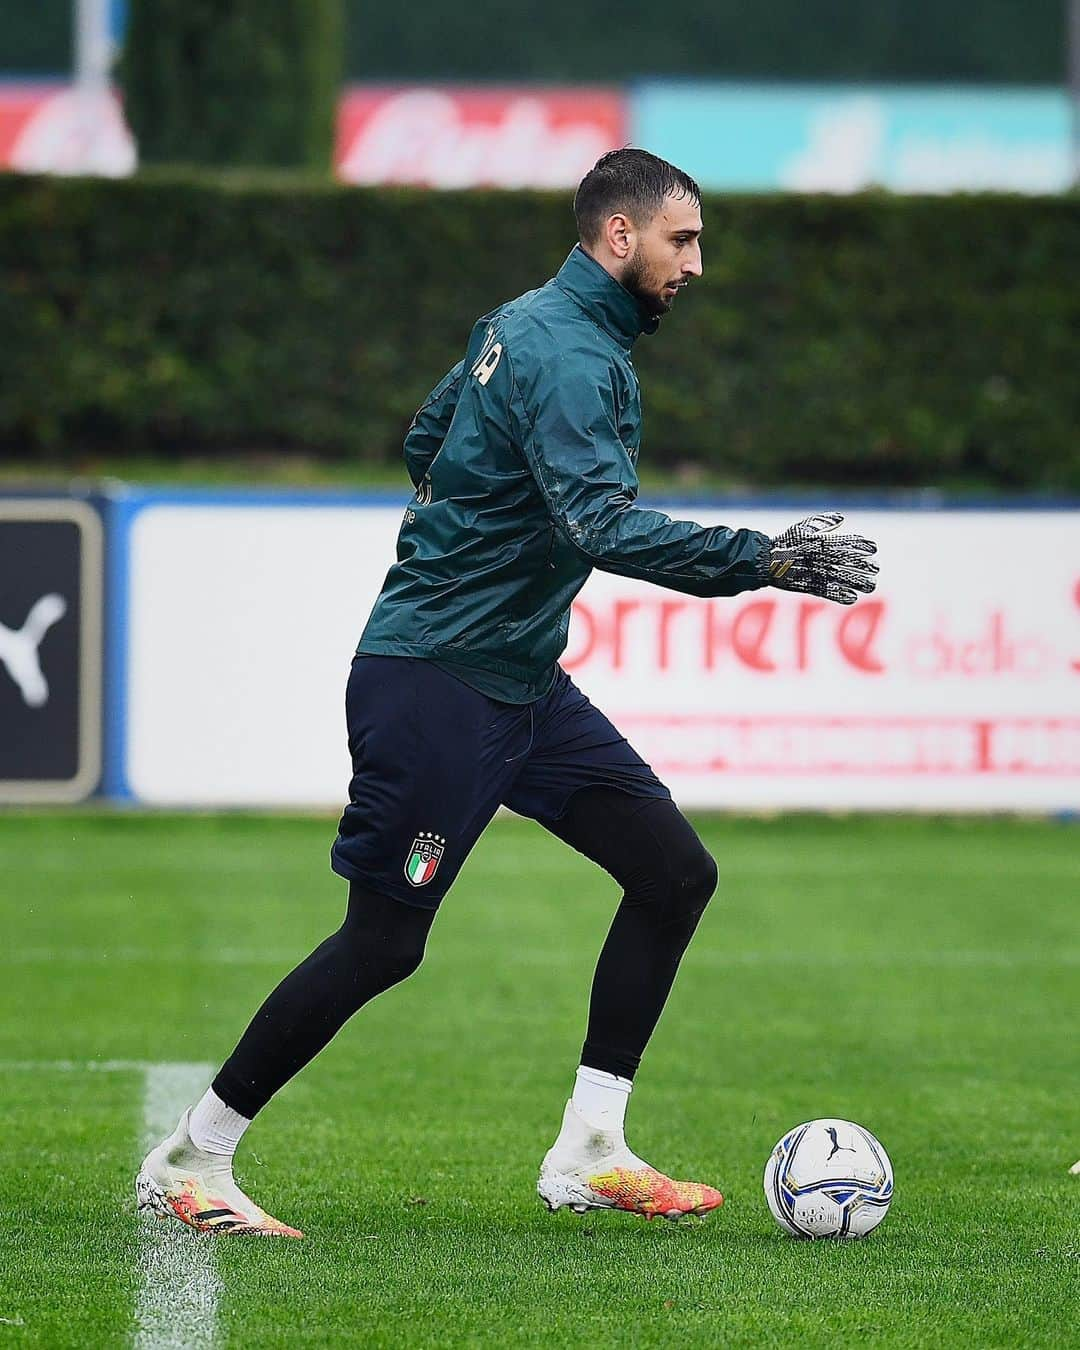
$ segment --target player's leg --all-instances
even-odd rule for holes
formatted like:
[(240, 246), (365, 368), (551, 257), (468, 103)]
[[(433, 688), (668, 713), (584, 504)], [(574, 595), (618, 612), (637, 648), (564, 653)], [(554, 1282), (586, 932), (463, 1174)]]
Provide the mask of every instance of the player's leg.
[(165, 1217), (176, 1216), (199, 1230), (278, 1236), (300, 1236), (299, 1232), (269, 1216), (236, 1186), (232, 1173), (232, 1156), (248, 1124), (273, 1095), (327, 1045), (344, 1023), (368, 1001), (417, 970), (436, 910), (418, 908), (354, 884), (350, 884), (348, 908), (344, 924), (283, 980), (266, 999), (202, 1100), (182, 1117), (175, 1131), (146, 1157), (137, 1182), (140, 1205)]
[(596, 786), (576, 793), (563, 819), (548, 823), (548, 828), (608, 871), (623, 888), (622, 898), (598, 960), (591, 993), (588, 1027), (572, 1098), (567, 1102), (559, 1136), (543, 1163), (538, 1189), (550, 1207), (610, 1207), (668, 1217), (707, 1212), (723, 1202), (719, 1191), (698, 1182), (676, 1181), (647, 1164), (625, 1144), (624, 1115), (637, 1066), (670, 992), (682, 956), (716, 886), (716, 866), (692, 828), (670, 800), (634, 798), (619, 790)]
[(506, 802), (514, 809), (531, 816), (609, 872), (623, 887), (623, 897), (600, 956), (592, 989), (588, 1030), (574, 1092), (565, 1110), (562, 1130), (542, 1169), (539, 1192), (553, 1209), (567, 1203), (576, 1208), (615, 1207), (646, 1214), (704, 1212), (722, 1202), (719, 1192), (697, 1183), (675, 1182), (652, 1169), (626, 1147), (623, 1129), (625, 1109), (637, 1066), (670, 991), (681, 959), (717, 882), (715, 864), (654, 773), (612, 725), (564, 676), (540, 712), (535, 749)]
[[(261, 1006), (236, 1047), (215, 1078), (212, 1091), (244, 1117), (252, 1119), (291, 1078), (312, 1060), (356, 1012), (372, 999), (418, 970), (436, 910), (410, 905), (351, 882), (345, 922), (279, 984)], [(209, 1114), (205, 1124), (197, 1118), (192, 1126), (198, 1133), (216, 1127)]]
[(690, 823), (670, 800), (632, 797), (619, 790), (596, 786), (576, 792), (561, 820), (546, 823), (548, 829), (611, 874), (624, 892), (598, 961), (591, 992), (588, 1028), (582, 1052), (582, 1064), (631, 1081), (673, 985), (680, 962), (717, 884), (717, 867)]
[(436, 908), (495, 809), (532, 721), (526, 712), (488, 699), (425, 662), (395, 658), (361, 658), (354, 662), (346, 699), (353, 770), (349, 800), (332, 853), (334, 869), (351, 883), (346, 921), (276, 987), (266, 999), (202, 1100), (181, 1119), (176, 1131), (146, 1158), (137, 1182), (140, 1204), (205, 1230), (296, 1235), (269, 1217), (232, 1183), (231, 1159), (247, 1126), (278, 1089), (315, 1056), (363, 1004), (417, 969)]

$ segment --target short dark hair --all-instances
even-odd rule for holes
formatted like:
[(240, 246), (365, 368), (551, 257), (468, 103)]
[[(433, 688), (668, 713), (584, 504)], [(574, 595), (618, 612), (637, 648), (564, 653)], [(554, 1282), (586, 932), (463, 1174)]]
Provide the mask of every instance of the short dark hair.
[(584, 244), (592, 244), (599, 237), (603, 224), (613, 214), (622, 211), (640, 226), (644, 226), (653, 218), (668, 195), (690, 199), (696, 204), (700, 204), (701, 192), (695, 180), (674, 165), (642, 149), (627, 147), (605, 153), (581, 181), (574, 198), (574, 212), (580, 240)]

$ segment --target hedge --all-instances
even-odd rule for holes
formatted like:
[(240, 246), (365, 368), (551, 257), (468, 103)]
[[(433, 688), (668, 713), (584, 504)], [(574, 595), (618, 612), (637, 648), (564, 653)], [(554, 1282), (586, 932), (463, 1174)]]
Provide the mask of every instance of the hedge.
[[(407, 421), (429, 388), (461, 354), (473, 318), (554, 273), (573, 241), (569, 194), (497, 193), (432, 194), (257, 181), (212, 182), (153, 176), (124, 181), (36, 179), (0, 177), (0, 333), (0, 445), (10, 454), (72, 461), (88, 449), (221, 452), (271, 448), (382, 462), (396, 460)], [(644, 465), (699, 464), (737, 484), (958, 485), (1031, 490), (1080, 490), (1080, 198), (861, 197), (726, 197), (704, 201), (706, 277), (682, 296), (659, 332), (635, 348), (645, 405)]]
[(742, 0), (714, 0), (679, 11), (677, 18), (654, 0), (621, 0), (614, 22), (611, 9), (577, 0), (501, 0), (496, 23), (485, 5), (451, 6), (436, 0), (395, 7), (348, 0), (346, 67), (350, 78), (534, 79), (552, 81), (623, 80), (646, 77), (804, 80), (972, 81), (1061, 84), (1065, 66), (1064, 20), (1066, 0), (863, 0), (774, 0), (754, 6)]
[[(744, 0), (713, 0), (680, 13), (677, 23), (656, 0), (624, 0), (613, 23), (609, 6), (573, 0), (501, 0), (495, 22), (490, 6), (447, 5), (444, 0), (415, 0), (409, 5), (377, 5), (368, 0), (346, 0), (345, 76), (352, 79), (439, 78), (564, 81), (624, 80), (655, 75), (814, 80), (967, 80), (989, 82), (1060, 84), (1065, 68), (1065, 0), (872, 0), (872, 4), (842, 0), (770, 0), (769, 4), (747, 5)], [(60, 73), (71, 67), (73, 0), (5, 0), (0, 33), (0, 73)], [(136, 12), (147, 0), (129, 0)]]
[(143, 165), (169, 163), (304, 169), (331, 173), (336, 111), (341, 80), (342, 0), (231, 0), (225, 8), (216, 0), (134, 0), (119, 74), (125, 100), (125, 109)]

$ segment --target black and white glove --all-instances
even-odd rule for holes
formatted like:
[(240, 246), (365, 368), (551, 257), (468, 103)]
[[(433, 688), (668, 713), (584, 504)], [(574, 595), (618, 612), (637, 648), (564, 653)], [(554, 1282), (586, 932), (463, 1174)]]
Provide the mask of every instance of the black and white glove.
[(843, 519), (842, 514), (827, 512), (809, 517), (793, 525), (771, 540), (769, 584), (781, 589), (818, 596), (845, 605), (855, 603), (858, 593), (869, 594), (875, 589), (879, 567), (868, 559), (877, 551), (874, 542), (859, 535), (832, 535)]

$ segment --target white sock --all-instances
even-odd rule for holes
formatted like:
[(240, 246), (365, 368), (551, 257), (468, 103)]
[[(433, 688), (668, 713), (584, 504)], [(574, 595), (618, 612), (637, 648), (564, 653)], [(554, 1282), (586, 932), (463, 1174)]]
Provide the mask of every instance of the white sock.
[(205, 1152), (231, 1157), (235, 1153), (238, 1143), (251, 1121), (226, 1105), (210, 1087), (190, 1113), (188, 1125), (189, 1136), (197, 1148)]
[(582, 1065), (577, 1069), (576, 1080), (571, 1101), (576, 1112), (592, 1129), (622, 1134), (628, 1098), (633, 1086), (632, 1080)]

